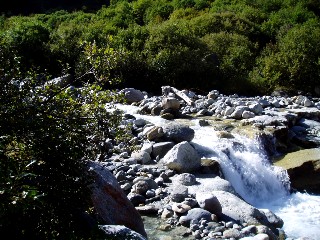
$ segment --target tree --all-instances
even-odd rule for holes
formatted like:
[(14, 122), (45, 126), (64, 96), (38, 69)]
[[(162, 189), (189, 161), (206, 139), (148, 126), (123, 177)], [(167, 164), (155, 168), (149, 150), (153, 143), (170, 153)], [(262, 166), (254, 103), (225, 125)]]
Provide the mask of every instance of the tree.
[[(114, 95), (111, 91), (104, 91), (97, 85), (84, 85), (80, 88), (75, 88), (71, 85), (61, 86), (57, 83), (59, 79), (49, 81), (38, 74), (27, 78), (13, 78), (14, 74), (7, 75), (3, 74), (1, 78), (0, 95), (0, 226), (0, 233), (14, 239), (90, 239), (97, 228), (91, 228), (92, 223), (96, 227), (100, 220), (95, 215), (91, 201), (89, 187), (92, 181), (91, 175), (87, 165), (88, 160), (93, 160), (113, 153), (105, 144), (107, 139), (111, 140), (115, 145), (119, 140), (128, 143), (126, 130), (119, 127), (121, 119), (119, 112), (110, 112), (106, 111), (105, 105), (113, 99)], [(8, 68), (18, 66), (19, 63), (7, 64)], [(1, 62), (7, 59), (0, 57)]]

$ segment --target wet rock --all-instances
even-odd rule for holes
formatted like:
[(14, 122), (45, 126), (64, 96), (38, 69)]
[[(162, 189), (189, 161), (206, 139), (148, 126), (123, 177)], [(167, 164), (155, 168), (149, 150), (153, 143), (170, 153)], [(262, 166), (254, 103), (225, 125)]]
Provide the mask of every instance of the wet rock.
[(286, 169), (290, 177), (291, 187), (298, 190), (303, 191), (307, 190), (308, 192), (320, 194), (320, 148), (314, 148), (312, 149), (307, 149), (294, 152), (285, 155), (282, 159), (275, 162), (274, 165), (279, 166)]
[(163, 127), (164, 136), (170, 141), (175, 141), (173, 142), (179, 143), (185, 141), (191, 141), (194, 137), (194, 130), (192, 129), (188, 126), (183, 125), (174, 123), (170, 124), (167, 124), (167, 125)]
[(211, 221), (212, 217), (212, 215), (210, 212), (200, 208), (194, 208), (190, 210), (189, 210), (186, 216), (181, 216), (179, 220), (179, 223), (184, 226), (189, 227), (191, 219), (192, 220), (198, 220), (204, 219), (208, 221)]
[(99, 229), (102, 230), (104, 234), (104, 238), (107, 239), (121, 240), (125, 239), (136, 240), (144, 240), (148, 239), (146, 238), (142, 235), (124, 226), (118, 225), (101, 225), (100, 224)]
[(232, 220), (238, 223), (243, 224), (245, 223), (250, 224), (263, 224), (272, 227), (273, 223), (268, 222), (264, 214), (257, 209), (238, 197), (228, 192), (220, 191), (212, 191), (213, 195), (217, 198), (222, 208), (222, 213), (218, 216), (226, 220)]
[(265, 215), (266, 219), (266, 221), (270, 223), (269, 226), (274, 229), (278, 228), (282, 228), (284, 223), (283, 220), (276, 215), (271, 211), (268, 209), (259, 209), (261, 213), (262, 212)]

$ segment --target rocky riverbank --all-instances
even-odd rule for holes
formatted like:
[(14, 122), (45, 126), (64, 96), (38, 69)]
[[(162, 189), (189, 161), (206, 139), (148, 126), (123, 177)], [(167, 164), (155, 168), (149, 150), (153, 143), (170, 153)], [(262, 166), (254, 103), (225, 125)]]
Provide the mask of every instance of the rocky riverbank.
[[(248, 98), (235, 95), (226, 96), (216, 91), (210, 91), (206, 96), (198, 95), (190, 91), (182, 91), (169, 87), (163, 87), (163, 96), (156, 96), (150, 97), (145, 93), (135, 89), (126, 89), (122, 90), (130, 107), (122, 106), (122, 110), (135, 108), (136, 112), (126, 112), (123, 116), (122, 125), (131, 127), (132, 143), (136, 144), (138, 150), (132, 152), (120, 145), (114, 146), (109, 142), (110, 148), (117, 148), (119, 153), (100, 162), (101, 169), (106, 169), (112, 172), (127, 197), (142, 216), (151, 216), (161, 220), (156, 228), (164, 232), (179, 228), (179, 236), (148, 236), (149, 239), (180, 239), (184, 238), (197, 239), (284, 239), (288, 238), (282, 229), (283, 221), (271, 211), (266, 209), (259, 209), (246, 202), (236, 191), (230, 182), (225, 178), (224, 172), (216, 158), (204, 158), (199, 154), (193, 141), (195, 132), (191, 125), (195, 124), (202, 128), (215, 128), (218, 139), (233, 139), (235, 134), (244, 134), (256, 140), (265, 150), (270, 157), (278, 157), (292, 151), (304, 148), (317, 148), (320, 144), (320, 99), (303, 96), (285, 97), (278, 93), (273, 96), (268, 96)], [(234, 140), (233, 145), (238, 148), (243, 144)], [(309, 170), (318, 176), (320, 172), (315, 168)], [(152, 121), (150, 116), (157, 116), (158, 124)], [(210, 184), (206, 185), (205, 180), (210, 179)], [(300, 186), (303, 190), (307, 186)], [(313, 160), (319, 163), (319, 159)], [(138, 118), (136, 113), (141, 114)]]

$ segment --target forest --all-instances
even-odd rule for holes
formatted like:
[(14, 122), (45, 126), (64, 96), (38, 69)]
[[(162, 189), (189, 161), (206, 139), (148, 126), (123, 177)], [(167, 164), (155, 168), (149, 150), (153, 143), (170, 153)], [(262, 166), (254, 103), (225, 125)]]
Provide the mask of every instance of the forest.
[[(93, 234), (83, 230), (83, 216), (89, 216), (98, 223), (91, 201), (88, 187), (93, 180), (87, 169), (87, 160), (112, 153), (104, 148), (105, 139), (130, 146), (130, 137), (120, 125), (121, 115), (104, 111), (106, 102), (121, 101), (121, 97), (115, 94), (117, 89), (132, 87), (155, 94), (161, 93), (161, 86), (169, 85), (181, 89), (192, 89), (207, 91), (216, 89), (225, 94), (258, 95), (270, 94), (277, 89), (292, 94), (319, 95), (320, 59), (320, 2), (315, 0), (171, 0), (51, 1), (29, 0), (22, 4), (11, 1), (1, 9), (0, 26), (0, 233), (5, 236), (9, 235), (13, 239), (100, 239)], [(60, 77), (69, 79), (66, 86), (47, 84), (49, 80)]]
[[(269, 94), (273, 91), (279, 89), (294, 93), (298, 91), (315, 94), (314, 89), (319, 86), (320, 62), (320, 44), (318, 40), (320, 33), (320, 3), (315, 0), (274, 0), (270, 1), (258, 0), (253, 1), (245, 0), (165, 0), (157, 1), (147, 0), (127, 1), (113, 0), (109, 4), (102, 1), (78, 1), (74, 8), (70, 7), (72, 0), (63, 10), (62, 1), (55, 1), (55, 8), (48, 3), (42, 10), (29, 15), (20, 14), (11, 16), (4, 12), (0, 20), (0, 60), (4, 72), (13, 71), (15, 62), (19, 60), (20, 72), (22, 79), (31, 70), (51, 76), (57, 76), (67, 72), (76, 78), (87, 72), (93, 60), (89, 63), (85, 55), (89, 45), (95, 48), (94, 57), (109, 65), (102, 70), (112, 79), (118, 79), (119, 84), (113, 87), (130, 86), (153, 92), (157, 91), (163, 85), (171, 85), (179, 88), (218, 89), (225, 93), (237, 93), (246, 95), (261, 94)], [(37, 1), (29, 1), (38, 6)], [(108, 88), (108, 80), (103, 83)], [(84, 6), (91, 2), (90, 8)], [(50, 12), (51, 7), (58, 10)], [(82, 81), (88, 81), (89, 75)], [(102, 8), (97, 9), (100, 3)]]

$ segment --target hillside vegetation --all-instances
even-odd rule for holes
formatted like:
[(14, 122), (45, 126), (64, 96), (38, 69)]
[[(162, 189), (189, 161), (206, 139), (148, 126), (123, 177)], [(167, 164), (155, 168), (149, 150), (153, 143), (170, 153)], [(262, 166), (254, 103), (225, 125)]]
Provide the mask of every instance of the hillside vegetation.
[[(268, 94), (275, 90), (282, 89), (292, 93), (299, 91), (314, 94), (319, 86), (320, 64), (320, 2), (316, 0), (171, 0), (105, 1), (70, 1), (47, 1), (41, 5), (39, 0), (30, 0), (21, 5), (9, 1), (0, 19), (0, 234), (15, 239), (101, 239), (96, 227), (102, 222), (96, 214), (90, 196), (91, 175), (88, 171), (88, 161), (110, 155), (117, 149), (107, 149), (108, 141), (131, 148), (130, 137), (121, 125), (121, 114), (105, 112), (105, 104), (114, 100), (114, 92), (101, 90), (133, 87), (155, 93), (159, 92), (164, 85), (209, 91), (215, 88), (226, 94), (237, 93), (245, 95)], [(62, 76), (68, 79), (67, 85), (48, 84), (48, 80)]]
[[(171, 85), (179, 88), (218, 89), (225, 93), (256, 94), (268, 94), (277, 88), (294, 92), (298, 90), (314, 94), (315, 87), (319, 86), (320, 64), (320, 2), (315, 0), (214, 0), (162, 0), (158, 1), (148, 0), (129, 1), (113, 0), (109, 6), (103, 6), (95, 12), (76, 11), (68, 12), (64, 10), (54, 11), (49, 14), (37, 14), (22, 16), (0, 17), (0, 48), (1, 74), (16, 72), (12, 67), (15, 61), (19, 61), (19, 73), (21, 78), (31, 70), (51, 76), (57, 76), (67, 72), (76, 78), (88, 72), (93, 64), (104, 62), (107, 78), (121, 80), (119, 87), (128, 86), (155, 92), (163, 85)], [(88, 60), (85, 56), (85, 48), (94, 45), (96, 58)], [(89, 81), (93, 74), (87, 74), (83, 81)], [(108, 79), (104, 79), (103, 85), (109, 88)]]

